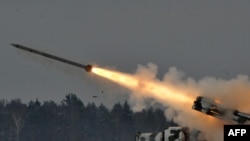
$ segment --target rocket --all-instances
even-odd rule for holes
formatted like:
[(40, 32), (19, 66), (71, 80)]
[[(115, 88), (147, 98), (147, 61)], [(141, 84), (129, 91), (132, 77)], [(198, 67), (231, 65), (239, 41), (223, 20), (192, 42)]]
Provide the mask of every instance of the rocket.
[(87, 72), (91, 72), (92, 68), (92, 65), (84, 65), (70, 60), (66, 59), (53, 55), (40, 51), (33, 49), (17, 44), (10, 44), (13, 46), (19, 49), (32, 53), (42, 56), (52, 59), (62, 62), (67, 64), (72, 65), (76, 67), (82, 68), (86, 70)]

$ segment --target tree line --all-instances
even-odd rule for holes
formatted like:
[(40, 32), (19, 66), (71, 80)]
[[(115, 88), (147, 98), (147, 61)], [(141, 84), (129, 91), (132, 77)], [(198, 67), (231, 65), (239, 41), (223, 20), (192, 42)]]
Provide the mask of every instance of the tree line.
[(93, 103), (87, 103), (86, 105), (74, 94), (67, 94), (60, 104), (56, 104), (54, 101), (44, 101), (42, 104), (39, 100), (31, 101), (27, 104), (22, 103), (20, 99), (15, 99), (8, 102), (1, 100), (0, 103), (0, 141), (133, 141), (138, 131), (145, 132), (158, 132), (170, 125), (175, 124), (171, 122), (168, 122), (164, 115), (164, 111), (160, 109), (148, 108), (150, 109), (145, 109), (139, 112), (133, 112), (126, 100), (124, 103), (116, 103), (110, 110), (101, 103), (98, 107)]

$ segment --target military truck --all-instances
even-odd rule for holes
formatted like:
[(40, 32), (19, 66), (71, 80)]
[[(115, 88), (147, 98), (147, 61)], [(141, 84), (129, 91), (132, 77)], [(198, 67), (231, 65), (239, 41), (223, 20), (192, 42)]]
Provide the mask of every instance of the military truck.
[(185, 127), (173, 126), (175, 127), (169, 127), (160, 132), (154, 133), (142, 133), (138, 132), (138, 133), (135, 137), (135, 141), (190, 141), (189, 128)]

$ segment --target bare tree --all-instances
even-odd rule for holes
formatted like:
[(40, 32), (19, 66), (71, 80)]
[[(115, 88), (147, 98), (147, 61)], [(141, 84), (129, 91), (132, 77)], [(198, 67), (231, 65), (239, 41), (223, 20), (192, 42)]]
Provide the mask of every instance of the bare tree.
[(12, 128), (11, 132), (14, 132), (14, 135), (11, 134), (10, 136), (11, 140), (14, 140), (19, 141), (20, 137), (20, 134), (22, 127), (23, 129), (24, 123), (26, 112), (26, 105), (21, 103), (22, 102), (18, 99), (14, 99), (16, 100), (12, 100), (9, 104), (6, 105), (7, 110), (8, 108), (10, 118), (11, 118), (13, 122), (11, 127), (12, 127), (11, 130)]

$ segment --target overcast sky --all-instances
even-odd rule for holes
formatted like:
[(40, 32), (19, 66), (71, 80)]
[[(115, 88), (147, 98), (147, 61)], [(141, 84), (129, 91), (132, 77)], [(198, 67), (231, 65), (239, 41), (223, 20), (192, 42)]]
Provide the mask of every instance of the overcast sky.
[[(0, 99), (6, 99), (19, 98), (24, 102), (37, 99), (42, 100), (54, 100), (59, 102), (69, 93), (75, 93), (84, 102), (95, 102), (112, 103), (125, 100), (126, 96), (123, 91), (105, 91), (109, 87), (107, 82), (101, 81), (82, 70), (43, 59), (24, 53), (10, 46), (10, 43), (18, 43), (35, 49), (44, 51), (85, 64), (97, 64), (104, 67), (111, 67), (124, 72), (133, 73), (136, 69), (138, 64), (145, 65), (150, 62), (154, 63), (158, 66), (159, 74), (159, 80), (168, 71), (169, 67), (175, 66), (186, 73), (187, 77), (192, 77), (198, 80), (204, 77), (209, 76), (225, 79), (233, 78), (240, 74), (250, 75), (249, 55), (250, 51), (250, 0), (240, 0), (236, 1), (230, 0), (211, 0), (207, 1), (191, 0), (187, 1), (161, 0), (156, 1), (148, 0), (128, 0), (124, 1), (110, 0), (103, 1), (61, 0), (45, 0), (41, 1), (27, 0), (9, 0), (0, 3)], [(92, 95), (101, 95), (96, 100)], [(114, 98), (109, 97), (114, 94)], [(105, 90), (103, 94), (100, 93)]]

